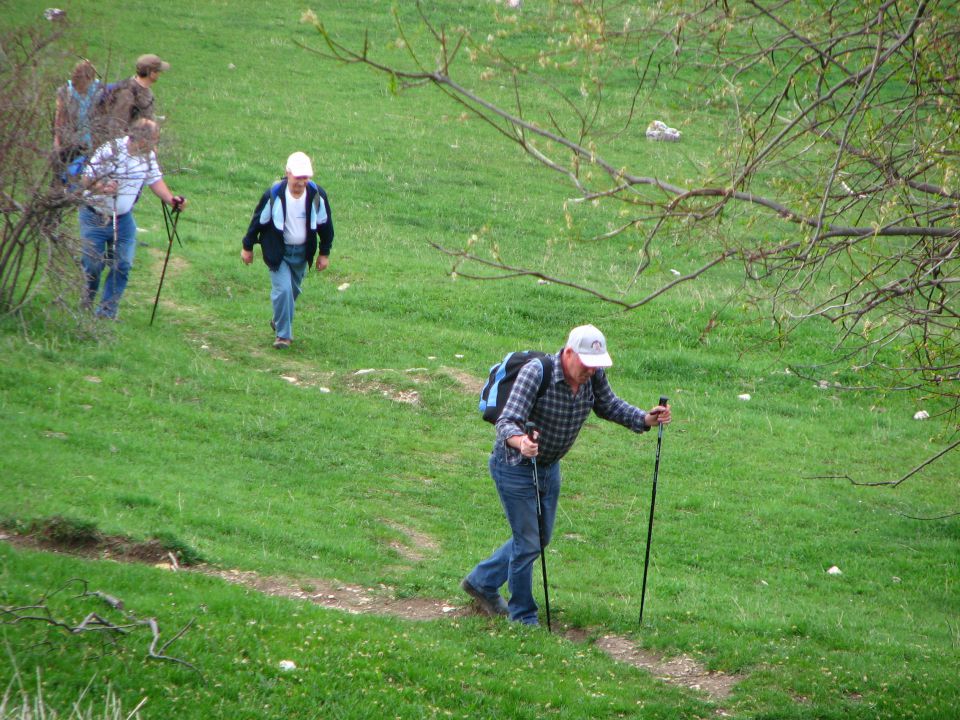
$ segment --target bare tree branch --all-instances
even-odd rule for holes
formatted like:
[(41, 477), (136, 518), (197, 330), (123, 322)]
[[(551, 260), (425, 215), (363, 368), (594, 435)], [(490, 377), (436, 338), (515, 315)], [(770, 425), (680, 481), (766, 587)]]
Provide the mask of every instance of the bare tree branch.
[[(306, 49), (334, 62), (365, 65), (405, 88), (433, 87), (489, 126), (575, 191), (562, 211), (574, 234), (572, 208), (590, 200), (593, 218), (607, 208), (607, 226), (577, 235), (595, 243), (634, 242), (643, 237), (639, 263), (603, 287), (571, 277), (559, 278), (546, 267), (520, 267), (470, 250), (431, 245), (456, 259), (455, 272), (462, 277), (485, 280), (536, 277), (630, 311), (733, 260), (742, 263), (754, 303), (768, 307), (777, 343), (806, 322), (823, 319), (835, 325), (834, 366), (853, 373), (872, 372), (866, 387), (922, 392), (950, 403), (943, 417), (960, 417), (960, 163), (955, 128), (960, 99), (960, 16), (947, 0), (871, 0), (810, 6), (797, 0), (736, 3), (667, 0), (642, 13), (633, 3), (565, 3), (524, 21), (555, 41), (535, 56), (512, 53), (485, 29), (477, 42), (469, 28), (452, 33), (437, 29), (425, 5), (416, 8), (434, 46), (413, 51), (414, 34), (400, 31), (411, 64), (342, 43), (321, 22), (315, 22), (324, 50)], [(714, 101), (730, 109), (730, 128), (703, 171), (681, 181), (639, 171), (650, 154), (627, 134), (642, 93), (675, 74), (681, 83), (699, 83), (689, 95), (694, 115)], [(641, 276), (670, 243), (686, 248), (696, 268), (635, 298)], [(469, 265), (495, 270), (497, 274), (470, 273)], [(509, 88), (510, 98), (500, 102), (497, 87)], [(582, 68), (578, 93), (574, 75), (570, 68)], [(957, 448), (953, 443), (929, 462)]]
[(896, 487), (900, 485), (908, 479), (956, 448), (960, 445), (960, 440), (957, 440), (947, 447), (926, 460), (901, 477), (896, 480), (890, 481), (881, 481), (863, 482), (855, 481), (847, 475), (835, 476), (828, 476), (824, 475), (812, 476), (812, 479), (846, 479), (852, 484), (856, 486), (871, 487), (878, 487), (883, 486), (892, 487)]
[[(182, 637), (196, 620), (192, 618), (187, 624), (159, 647), (161, 633), (158, 621), (152, 617), (144, 619), (137, 618), (133, 613), (125, 610), (123, 601), (109, 594), (99, 591), (90, 591), (88, 581), (74, 577), (56, 590), (44, 594), (36, 604), (17, 606), (0, 606), (0, 617), (3, 623), (13, 625), (25, 622), (37, 622), (62, 630), (71, 635), (77, 635), (92, 632), (114, 635), (128, 635), (129, 631), (141, 627), (148, 627), (153, 635), (147, 654), (147, 658), (183, 665), (199, 673), (198, 668), (190, 662), (167, 654), (167, 649), (177, 640)], [(49, 603), (52, 598), (74, 585), (80, 585), (82, 590), (71, 599), (95, 598), (121, 614), (123, 623), (115, 622), (95, 612), (88, 612), (78, 624), (55, 617)]]

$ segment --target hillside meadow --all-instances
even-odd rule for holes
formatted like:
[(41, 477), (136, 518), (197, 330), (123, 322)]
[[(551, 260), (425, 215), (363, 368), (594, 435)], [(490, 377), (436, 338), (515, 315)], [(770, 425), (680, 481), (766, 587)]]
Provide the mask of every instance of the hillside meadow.
[[(580, 206), (569, 225), (563, 211), (572, 191), (446, 97), (427, 87), (400, 92), (364, 67), (333, 63), (308, 50), (323, 45), (300, 4), (180, 0), (159, 6), (71, 0), (61, 62), (64, 78), (80, 53), (112, 80), (128, 75), (139, 53), (155, 52), (172, 65), (154, 88), (164, 119), (161, 157), (170, 189), (187, 197), (155, 321), (149, 322), (168, 242), (158, 201), (146, 192), (136, 209), (140, 247), (118, 323), (79, 322), (44, 293), (20, 315), (0, 319), (0, 532), (1, 678), (15, 702), (21, 692), (68, 717), (74, 701), (98, 718), (107, 692), (142, 718), (855, 718), (948, 718), (960, 716), (960, 544), (958, 463), (950, 456), (895, 488), (852, 484), (894, 480), (948, 445), (950, 428), (935, 400), (918, 395), (843, 391), (849, 376), (798, 377), (788, 366), (811, 368), (830, 358), (834, 329), (811, 322), (781, 344), (768, 341), (773, 329), (733, 266), (627, 313), (568, 287), (527, 278), (478, 282), (451, 272), (454, 260), (430, 246), (472, 247), (562, 278), (595, 280), (618, 292), (639, 263), (639, 244), (590, 240), (603, 221)], [(555, 633), (521, 628), (474, 613), (458, 582), (505, 537), (506, 524), (485, 465), (494, 432), (476, 413), (477, 393), (490, 365), (512, 349), (559, 350), (571, 327), (590, 321), (605, 331), (615, 364), (609, 375), (618, 394), (643, 408), (668, 395), (675, 421), (664, 431), (644, 625), (637, 625), (656, 439), (593, 419), (563, 463), (564, 487), (548, 564)], [(267, 269), (240, 263), (240, 241), (257, 200), (295, 149), (307, 152), (330, 199), (336, 232), (329, 270), (307, 275), (289, 352), (272, 349)], [(716, 153), (725, 125), (723, 114), (684, 117), (684, 95), (693, 86), (681, 77), (647, 98), (642, 120), (618, 141), (617, 152), (643, 156), (649, 173), (683, 178)], [(332, 34), (393, 58), (401, 49), (391, 12), (415, 22), (413, 4), (363, 1), (309, 5)], [(425, 2), (429, 16), (484, 37), (508, 26), (509, 42), (535, 50), (543, 39), (495, 2)], [(664, 679), (602, 649), (611, 637), (664, 660), (684, 658), (718, 677), (737, 677), (723, 697)], [(639, 296), (697, 263), (714, 239), (678, 236), (636, 281)], [(361, 588), (379, 609), (395, 601), (436, 603), (436, 616), (414, 621), (390, 612), (347, 612), (323, 606), (318, 588)], [(60, 527), (59, 547), (105, 538), (160, 545), (165, 551), (148, 562), (117, 562), (115, 553), (49, 552), (29, 543)], [(155, 617), (168, 660), (149, 658), (151, 631), (69, 633), (46, 620), (21, 619), (30, 605), (73, 627), (94, 611), (113, 624)], [(682, 144), (647, 144), (642, 130), (655, 116), (686, 121)], [(28, 0), (3, 6), (4, 23), (40, 22), (45, 4)], [(275, 595), (222, 579), (228, 570), (302, 590)], [(484, 88), (481, 68), (465, 69), (480, 90), (501, 98), (510, 88)], [(123, 599), (121, 611), (83, 589)], [(755, 233), (788, 233), (772, 219)]]

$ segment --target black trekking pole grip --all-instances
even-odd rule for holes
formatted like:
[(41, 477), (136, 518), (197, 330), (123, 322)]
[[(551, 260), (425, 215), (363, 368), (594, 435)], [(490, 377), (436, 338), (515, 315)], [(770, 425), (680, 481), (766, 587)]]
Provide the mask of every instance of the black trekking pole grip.
[[(664, 424), (660, 423), (658, 429), (658, 437), (657, 460), (657, 466), (659, 462), (659, 443), (662, 436)], [(668, 398), (665, 396), (660, 396), (658, 403), (661, 406), (666, 407), (668, 404)]]
[(535, 442), (534, 433), (537, 432), (537, 426), (531, 421), (527, 421), (524, 426), (525, 433), (530, 440)]

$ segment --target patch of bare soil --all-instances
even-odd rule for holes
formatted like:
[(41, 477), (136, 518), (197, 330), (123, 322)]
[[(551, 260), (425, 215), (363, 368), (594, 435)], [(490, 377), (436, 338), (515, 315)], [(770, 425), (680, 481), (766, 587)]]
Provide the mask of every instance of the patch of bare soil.
[[(615, 660), (646, 670), (659, 679), (669, 683), (682, 686), (705, 694), (713, 701), (721, 701), (728, 697), (733, 687), (744, 677), (720, 672), (712, 672), (707, 670), (693, 658), (685, 655), (669, 658), (655, 652), (638, 647), (628, 638), (612, 635), (602, 635), (594, 641), (593, 645)], [(573, 641), (584, 632), (575, 630), (567, 634)]]
[[(136, 543), (122, 537), (100, 537), (94, 541), (77, 544), (63, 544), (39, 535), (22, 535), (0, 532), (0, 539), (18, 547), (77, 555), (88, 558), (147, 563), (173, 570), (187, 570), (204, 574), (269, 595), (307, 601), (324, 607), (354, 614), (373, 614), (391, 616), (414, 621), (424, 621), (480, 615), (484, 614), (473, 601), (465, 605), (454, 605), (435, 599), (419, 597), (398, 598), (390, 586), (366, 587), (322, 579), (300, 579), (262, 576), (255, 572), (220, 568), (205, 564), (186, 568), (178, 565), (177, 559), (155, 541)], [(669, 657), (641, 648), (628, 638), (614, 635), (602, 635), (580, 628), (563, 628), (557, 634), (576, 644), (591, 644), (614, 660), (645, 670), (662, 681), (702, 693), (713, 702), (723, 701), (743, 676), (708, 671), (690, 656)], [(438, 549), (433, 540), (399, 524), (393, 524), (393, 528), (408, 536), (413, 547), (403, 546), (410, 559), (422, 558), (421, 551)], [(714, 710), (719, 717), (728, 714), (721, 707)]]
[(216, 568), (208, 565), (196, 566), (193, 571), (220, 578), (226, 581), (254, 589), (265, 594), (305, 600), (321, 606), (355, 614), (373, 614), (393, 616), (416, 621), (432, 620), (443, 617), (462, 617), (474, 614), (470, 608), (450, 605), (441, 601), (422, 597), (397, 598), (393, 596), (393, 589), (387, 586), (365, 587), (319, 579), (296, 579), (277, 577), (263, 577), (254, 572)]
[(419, 531), (391, 520), (381, 519), (380, 522), (405, 536), (406, 542), (395, 541), (390, 543), (390, 547), (397, 551), (401, 556), (410, 561), (417, 562), (424, 560), (429, 555), (439, 550), (439, 546), (434, 539)]
[(330, 392), (327, 386), (334, 375), (332, 372), (319, 372), (314, 369), (307, 363), (291, 363), (288, 359), (278, 377), (295, 386), (306, 388), (317, 388), (322, 392)]
[(47, 537), (38, 533), (24, 535), (0, 533), (0, 541), (5, 541), (16, 547), (81, 556), (89, 559), (112, 560), (123, 562), (138, 562), (152, 564), (180, 565), (178, 559), (158, 541), (134, 542), (122, 536), (99, 536), (95, 540), (66, 542)]
[(438, 373), (443, 374), (455, 381), (463, 390), (472, 395), (479, 395), (484, 380), (479, 379), (462, 370), (445, 366), (432, 371), (425, 368), (410, 368), (403, 371), (391, 369), (361, 369), (354, 372), (346, 380), (346, 384), (355, 391), (366, 393), (379, 393), (394, 401), (414, 405), (421, 405), (420, 393), (416, 390), (397, 388), (390, 378), (397, 380), (397, 384), (404, 384), (408, 382), (418, 385), (431, 379), (431, 375)]
[[(388, 375), (396, 371), (384, 371), (373, 369), (361, 369), (346, 378), (346, 384), (352, 390), (365, 394), (379, 394), (393, 401), (417, 406), (421, 405), (420, 394), (417, 390), (399, 388), (387, 380), (384, 374)], [(377, 378), (371, 375), (378, 372)]]
[[(180, 255), (172, 253), (167, 261), (167, 268), (166, 277), (168, 278), (174, 275), (179, 275), (185, 270), (190, 267), (190, 263)], [(162, 270), (162, 264), (166, 258), (167, 246), (166, 238), (163, 238), (162, 247), (149, 248), (149, 251), (152, 257), (161, 263), (160, 267), (157, 271), (157, 277), (158, 281)]]
[(460, 369), (446, 367), (442, 369), (449, 376), (461, 385), (468, 394), (479, 396), (486, 378), (480, 379)]

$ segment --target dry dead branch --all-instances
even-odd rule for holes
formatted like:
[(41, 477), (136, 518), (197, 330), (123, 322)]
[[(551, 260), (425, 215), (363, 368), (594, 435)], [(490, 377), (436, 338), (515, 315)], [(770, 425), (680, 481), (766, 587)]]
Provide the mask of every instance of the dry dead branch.
[[(151, 641), (146, 655), (148, 659), (169, 662), (182, 665), (199, 672), (195, 665), (183, 659), (167, 654), (168, 648), (188, 631), (196, 619), (192, 619), (170, 638), (161, 644), (161, 631), (159, 622), (153, 617), (141, 618), (131, 611), (125, 610), (123, 601), (116, 597), (98, 590), (90, 590), (88, 581), (76, 577), (68, 581), (62, 586), (44, 595), (35, 604), (16, 606), (0, 606), (0, 618), (4, 624), (39, 623), (61, 630), (73, 636), (91, 632), (107, 634), (111, 639), (129, 635), (138, 628), (145, 627), (151, 631)], [(95, 598), (120, 616), (114, 620), (95, 612), (88, 612), (83, 619), (75, 623), (64, 617), (58, 617), (50, 605), (50, 600), (77, 585), (81, 590), (71, 597), (69, 601), (79, 601), (85, 598)]]

